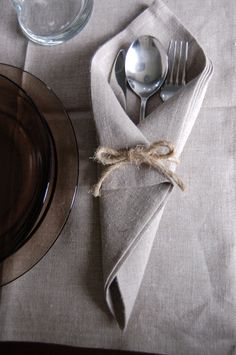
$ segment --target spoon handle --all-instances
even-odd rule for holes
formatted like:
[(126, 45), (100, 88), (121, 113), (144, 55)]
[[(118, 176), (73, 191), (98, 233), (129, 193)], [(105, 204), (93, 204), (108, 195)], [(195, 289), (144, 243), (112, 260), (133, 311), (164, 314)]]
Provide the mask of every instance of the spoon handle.
[(145, 117), (145, 113), (146, 109), (147, 98), (142, 97), (141, 100), (140, 112), (139, 121), (141, 122), (143, 121)]

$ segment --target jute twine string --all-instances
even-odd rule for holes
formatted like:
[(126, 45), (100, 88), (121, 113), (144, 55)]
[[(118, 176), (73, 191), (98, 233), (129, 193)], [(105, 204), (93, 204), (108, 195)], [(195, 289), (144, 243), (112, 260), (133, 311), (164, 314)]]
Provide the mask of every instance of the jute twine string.
[(106, 166), (103, 170), (101, 175), (97, 183), (92, 187), (91, 191), (94, 196), (97, 197), (101, 195), (101, 188), (104, 181), (113, 171), (119, 168), (123, 165), (128, 164), (132, 164), (138, 166), (145, 164), (157, 170), (163, 174), (174, 184), (175, 184), (183, 191), (185, 190), (185, 186), (183, 182), (180, 177), (168, 168), (166, 165), (167, 162), (173, 162), (177, 164), (179, 163), (178, 159), (175, 156), (175, 152), (173, 144), (165, 140), (161, 140), (153, 143), (147, 147), (142, 145), (138, 145), (134, 148), (122, 149), (117, 150), (112, 148), (103, 147), (99, 147), (95, 153), (93, 159), (102, 164)]

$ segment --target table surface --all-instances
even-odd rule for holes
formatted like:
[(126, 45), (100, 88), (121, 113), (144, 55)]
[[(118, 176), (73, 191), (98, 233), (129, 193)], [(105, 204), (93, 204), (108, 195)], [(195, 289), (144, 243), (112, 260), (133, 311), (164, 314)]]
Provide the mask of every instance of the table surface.
[[(79, 189), (71, 215), (61, 235), (45, 257), (30, 271), (15, 281), (0, 289), (0, 341), (27, 341), (70, 345), (78, 347), (117, 349), (168, 354), (234, 354), (236, 346), (236, 247), (235, 237), (236, 217), (235, 160), (236, 156), (235, 133), (236, 78), (235, 73), (236, 38), (236, 2), (232, 0), (187, 0), (164, 0), (165, 4), (171, 9), (203, 46), (214, 64), (214, 73), (200, 113), (184, 151), (179, 171), (188, 185), (188, 191), (182, 195), (176, 188), (168, 203), (168, 209), (164, 213), (142, 284), (127, 330), (123, 333), (109, 314), (104, 299), (103, 290), (98, 202), (88, 194), (95, 166), (89, 159), (96, 147), (96, 135), (91, 108), (90, 85), (90, 63), (93, 55), (100, 45), (120, 31), (148, 5), (153, 2), (148, 0), (96, 0), (91, 19), (81, 34), (62, 45), (50, 48), (38, 46), (27, 41), (19, 30), (15, 14), (8, 0), (2, 0), (0, 28), (0, 61), (23, 68), (42, 79), (56, 92), (70, 114), (77, 136), (80, 153)], [(191, 177), (198, 175), (193, 184)], [(149, 304), (156, 305), (150, 309)]]

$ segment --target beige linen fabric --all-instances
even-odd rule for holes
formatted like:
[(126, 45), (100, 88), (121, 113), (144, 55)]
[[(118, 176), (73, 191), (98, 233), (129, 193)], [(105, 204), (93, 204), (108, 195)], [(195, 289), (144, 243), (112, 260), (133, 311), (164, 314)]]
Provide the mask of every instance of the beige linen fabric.
[[(189, 187), (185, 193), (174, 188), (162, 216), (135, 304), (126, 331), (122, 332), (109, 314), (104, 298), (101, 242), (98, 201), (87, 192), (96, 179), (96, 165), (89, 159), (93, 154), (97, 144), (90, 97), (90, 64), (95, 51), (104, 43), (129, 25), (133, 19), (153, 2), (148, 0), (95, 0), (95, 7), (91, 20), (80, 35), (63, 45), (52, 48), (41, 47), (27, 42), (18, 29), (14, 12), (8, 0), (1, 0), (0, 41), (0, 61), (23, 67), (45, 81), (61, 98), (73, 121), (80, 150), (80, 166), (79, 189), (68, 223), (59, 238), (49, 252), (34, 268), (14, 282), (0, 289), (0, 340), (47, 342), (87, 347), (120, 349), (178, 355), (230, 355), (235, 353), (236, 335), (236, 268), (235, 257), (236, 203), (235, 184), (236, 178), (235, 161), (236, 157), (235, 142), (236, 88), (235, 63), (236, 50), (235, 1), (175, 0), (164, 0), (165, 4), (177, 15), (207, 52), (214, 65), (214, 74), (210, 82), (201, 110), (183, 151), (177, 172)], [(152, 112), (152, 101), (148, 107)]]
[[(169, 10), (162, 1), (158, 0), (153, 5), (137, 18), (122, 32), (99, 49), (92, 60), (91, 79), (92, 101), (95, 121), (100, 145), (117, 149), (131, 147), (138, 145), (148, 145), (159, 140), (167, 140), (175, 144), (176, 156), (179, 157), (193, 126), (201, 106), (212, 71), (212, 65), (197, 42)], [(103, 182), (100, 200), (100, 205), (104, 284), (106, 300), (111, 311), (117, 320), (121, 328), (125, 328), (134, 305), (151, 249), (166, 202), (172, 189), (172, 185), (166, 176), (149, 167), (142, 166), (139, 170), (135, 165), (126, 165), (113, 172), (111, 176)], [(169, 42), (173, 38), (189, 42), (188, 71), (187, 85), (180, 90), (172, 99), (158, 105), (158, 99), (156, 106), (143, 122), (137, 125), (134, 124), (132, 110), (129, 117), (121, 106), (108, 83), (113, 62), (119, 49), (127, 47), (137, 37), (146, 34), (157, 37), (167, 49)]]

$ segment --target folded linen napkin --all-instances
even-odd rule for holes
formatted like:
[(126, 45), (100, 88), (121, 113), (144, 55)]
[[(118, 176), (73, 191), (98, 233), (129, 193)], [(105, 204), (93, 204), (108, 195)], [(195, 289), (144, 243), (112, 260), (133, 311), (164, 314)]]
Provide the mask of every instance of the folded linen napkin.
[[(155, 141), (166, 140), (174, 144), (177, 157), (179, 157), (182, 151), (196, 119), (201, 106), (212, 71), (212, 64), (198, 43), (161, 1), (157, 0), (131, 23), (127, 28), (103, 45), (96, 53), (92, 61), (91, 70), (91, 89), (93, 110), (99, 145), (118, 149), (134, 147), (141, 144), (147, 146)], [(108, 307), (122, 329), (126, 327), (138, 293), (155, 236), (157, 232), (163, 211), (173, 186), (167, 176), (156, 170), (143, 165), (138, 169), (136, 165), (127, 164), (114, 171), (103, 183), (100, 199), (99, 197), (103, 261), (104, 287), (106, 300)], [(189, 42), (189, 54), (187, 70), (187, 84), (173, 97), (165, 103), (160, 103), (156, 96), (156, 106), (143, 122), (136, 125), (131, 114), (126, 113), (119, 102), (109, 81), (112, 64), (119, 49), (128, 47), (131, 42), (140, 35), (151, 35), (159, 39), (166, 49), (171, 39), (185, 40)]]

